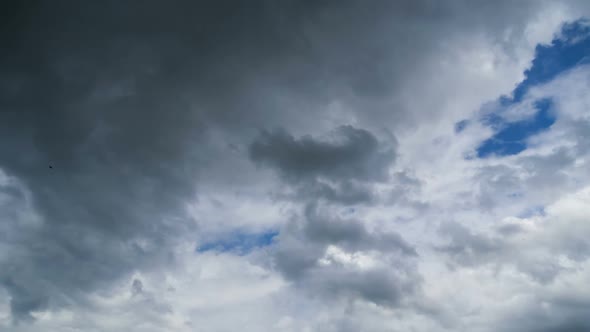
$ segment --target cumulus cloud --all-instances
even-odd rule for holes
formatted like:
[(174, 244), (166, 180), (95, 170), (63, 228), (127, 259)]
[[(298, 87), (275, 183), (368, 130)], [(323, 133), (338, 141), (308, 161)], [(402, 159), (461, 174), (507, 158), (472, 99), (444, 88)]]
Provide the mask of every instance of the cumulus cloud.
[(263, 132), (249, 147), (250, 157), (254, 162), (275, 169), (285, 181), (296, 188), (297, 194), (306, 200), (315, 197), (346, 204), (367, 203), (371, 201), (374, 195), (371, 191), (371, 184), (377, 182), (383, 182), (389, 178), (390, 167), (395, 160), (395, 140), (389, 144), (380, 142), (371, 132), (350, 126), (343, 126), (334, 130), (324, 139), (315, 139), (309, 136), (296, 139), (284, 130), (279, 130), (272, 132)]
[(250, 150), (251, 158), (255, 161), (268, 164), (278, 169), (283, 176), (291, 181), (299, 181), (309, 178), (313, 179), (320, 178), (337, 181), (353, 179), (363, 181), (375, 181), (387, 179), (388, 166), (395, 160), (395, 155), (391, 148), (385, 148), (385, 151), (379, 151), (379, 144), (377, 140), (370, 132), (350, 126), (343, 126), (334, 131), (333, 138), (334, 142), (322, 142), (306, 136), (297, 140), (284, 131), (277, 131), (273, 133), (263, 133), (261, 137), (251, 145)]
[[(274, 266), (286, 277), (302, 289), (331, 298), (353, 299), (357, 297), (380, 305), (398, 306), (406, 296), (415, 292), (420, 282), (419, 275), (410, 262), (417, 254), (414, 248), (395, 232), (370, 231), (362, 221), (332, 215), (335, 211), (317, 200), (324, 200), (336, 206), (352, 203), (368, 203), (362, 194), (345, 192), (354, 188), (350, 183), (360, 183), (370, 188), (371, 184), (386, 182), (389, 178), (389, 171), (395, 159), (394, 144), (388, 145), (379, 142), (377, 138), (368, 131), (345, 125), (333, 131), (323, 140), (310, 137), (295, 138), (285, 131), (263, 132), (250, 146), (250, 157), (254, 162), (275, 169), (286, 185), (293, 186), (298, 193), (295, 202), (302, 202), (302, 213), (294, 217), (281, 232), (274, 254)], [(335, 193), (330, 184), (336, 186), (342, 193)], [(317, 190), (318, 186), (327, 189)]]

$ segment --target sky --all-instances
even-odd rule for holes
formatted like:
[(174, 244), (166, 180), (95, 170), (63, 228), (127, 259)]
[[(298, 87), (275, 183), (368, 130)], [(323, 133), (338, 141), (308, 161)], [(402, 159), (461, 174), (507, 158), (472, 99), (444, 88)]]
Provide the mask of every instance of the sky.
[(317, 332), (590, 332), (590, 62), (590, 4), (586, 1), (351, 0), (155, 1), (45, 1), (25, 0), (0, 3), (0, 162), (0, 331), (17, 332), (42, 331)]

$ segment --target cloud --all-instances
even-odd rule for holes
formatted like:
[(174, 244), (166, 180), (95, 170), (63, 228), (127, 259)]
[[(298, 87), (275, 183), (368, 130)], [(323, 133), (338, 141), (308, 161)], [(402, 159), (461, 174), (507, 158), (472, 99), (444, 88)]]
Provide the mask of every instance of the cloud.
[[(316, 205), (307, 205), (302, 220), (295, 219), (280, 233), (274, 255), (274, 265), (288, 280), (292, 280), (297, 286), (316, 294), (322, 294), (330, 298), (346, 298), (353, 299), (358, 296), (363, 299), (380, 305), (396, 306), (419, 288), (420, 278), (411, 261), (418, 256), (416, 250), (398, 234), (391, 232), (369, 231), (361, 221), (330, 216), (328, 211), (320, 212)], [(369, 284), (362, 280), (373, 280)]]
[[(586, 327), (588, 248), (584, 241), (588, 151), (587, 66), (569, 53), (584, 51), (584, 26), (567, 25), (552, 38), (561, 23), (589, 12), (585, 2), (534, 1), (479, 3), (468, 1), (388, 1), (366, 2), (258, 1), (240, 4), (223, 1), (123, 3), (117, 0), (85, 5), (69, 0), (4, 3), (0, 7), (9, 16), (0, 23), (0, 136), (0, 329), (11, 331), (63, 330), (224, 331), (389, 331), (393, 327), (405, 331), (555, 331)], [(518, 137), (519, 153), (471, 159), (480, 144), (498, 133), (499, 128), (482, 125), (479, 110), (496, 112), (501, 105), (503, 125), (517, 124), (536, 115), (551, 115), (551, 125)], [(535, 101), (551, 99), (551, 114), (536, 113)], [(512, 104), (486, 103), (514, 90)]]
[[(317, 202), (322, 199), (333, 206), (369, 203), (368, 197), (355, 190), (353, 183), (361, 184), (370, 190), (371, 186), (388, 181), (390, 168), (395, 160), (395, 141), (389, 146), (382, 143), (369, 131), (348, 126), (344, 126), (331, 131), (326, 138), (318, 139), (308, 136), (297, 139), (283, 130), (262, 133), (249, 147), (251, 161), (275, 170), (286, 185), (293, 187), (297, 194), (294, 201), (303, 204), (303, 214), (294, 217), (280, 232), (273, 255), (274, 266), (287, 279), (306, 291), (333, 299), (351, 299), (360, 298), (370, 302), (389, 307), (398, 306), (419, 287), (419, 277), (410, 262), (417, 254), (414, 248), (395, 232), (369, 231), (362, 221), (338, 217), (322, 203)], [(366, 268), (359, 262), (372, 259), (386, 260), (396, 265), (391, 267), (371, 264)], [(335, 192), (334, 187), (343, 193)], [(344, 194), (351, 189), (353, 193)]]
[(384, 181), (388, 175), (388, 166), (395, 160), (395, 152), (390, 148), (380, 146), (378, 140), (370, 132), (350, 126), (342, 126), (333, 131), (331, 141), (317, 140), (311, 137), (302, 137), (299, 141), (284, 131), (264, 132), (250, 147), (251, 158), (256, 162), (265, 163), (277, 169), (287, 180), (295, 182), (313, 179), (323, 178), (334, 181), (341, 181), (345, 179), (350, 179), (362, 181)]
[(297, 139), (284, 130), (277, 130), (273, 132), (263, 131), (260, 135), (249, 147), (249, 154), (252, 161), (260, 165), (264, 165), (273, 169), (279, 174), (281, 178), (295, 188), (296, 195), (305, 200), (314, 197), (349, 205), (357, 203), (368, 203), (375, 199), (371, 184), (386, 181), (389, 177), (389, 170), (395, 159), (395, 140), (389, 144), (380, 142), (371, 132), (351, 126), (343, 126), (335, 129), (323, 138), (318, 139), (308, 136)]

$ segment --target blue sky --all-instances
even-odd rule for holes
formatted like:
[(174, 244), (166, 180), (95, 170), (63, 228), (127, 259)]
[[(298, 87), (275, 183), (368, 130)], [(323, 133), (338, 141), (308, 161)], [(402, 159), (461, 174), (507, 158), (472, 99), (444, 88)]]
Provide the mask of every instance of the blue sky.
[(210, 242), (206, 242), (198, 246), (197, 252), (202, 253), (210, 251), (217, 252), (233, 252), (242, 255), (250, 253), (252, 250), (273, 244), (273, 239), (278, 235), (278, 231), (266, 231), (268, 232), (256, 233), (250, 233), (234, 232), (225, 235), (220, 239)]
[(533, 117), (519, 121), (511, 122), (504, 121), (501, 116), (494, 114), (490, 114), (482, 120), (484, 124), (496, 130), (495, 134), (490, 138), (481, 143), (477, 148), (477, 157), (482, 158), (492, 155), (502, 156), (518, 154), (527, 148), (526, 140), (531, 136), (539, 133), (549, 128), (555, 121), (555, 117), (551, 111), (551, 99), (543, 99), (535, 102), (535, 106), (536, 111)]

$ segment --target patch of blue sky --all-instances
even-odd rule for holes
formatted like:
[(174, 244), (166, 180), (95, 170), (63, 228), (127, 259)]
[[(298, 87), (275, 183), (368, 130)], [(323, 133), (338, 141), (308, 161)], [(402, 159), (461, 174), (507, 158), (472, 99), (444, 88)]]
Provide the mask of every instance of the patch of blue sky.
[(256, 233), (247, 233), (237, 232), (229, 234), (223, 237), (210, 242), (206, 242), (197, 247), (197, 252), (202, 253), (211, 251), (218, 252), (231, 252), (240, 255), (245, 255), (256, 249), (269, 246), (273, 243), (274, 239), (279, 233), (276, 231), (266, 231), (268, 232)]
[[(565, 71), (582, 64), (590, 63), (590, 20), (581, 19), (571, 23), (564, 24), (560, 33), (549, 45), (537, 45), (535, 52), (535, 57), (530, 68), (525, 71), (525, 79), (516, 86), (510, 96), (501, 96), (498, 100), (499, 107), (492, 112), (487, 113), (479, 119), (480, 123), (494, 130), (494, 135), (480, 144), (476, 150), (478, 159), (490, 156), (504, 156), (517, 154), (527, 149), (527, 138), (550, 128), (556, 120), (555, 116), (551, 111), (551, 99), (537, 100), (534, 104), (536, 112), (524, 120), (510, 121), (503, 117), (503, 112), (512, 106), (521, 102), (531, 87), (549, 82)], [(459, 133), (469, 124), (469, 120), (462, 120), (455, 124), (455, 132)]]
[(476, 151), (479, 158), (483, 158), (492, 155), (497, 155), (502, 156), (518, 154), (527, 148), (527, 138), (533, 135), (540, 133), (553, 125), (556, 119), (550, 109), (551, 103), (551, 99), (541, 99), (534, 104), (537, 111), (533, 118), (523, 120), (509, 123), (503, 123), (501, 118), (494, 118), (492, 126), (500, 129), (490, 138), (482, 142), (478, 147)]

